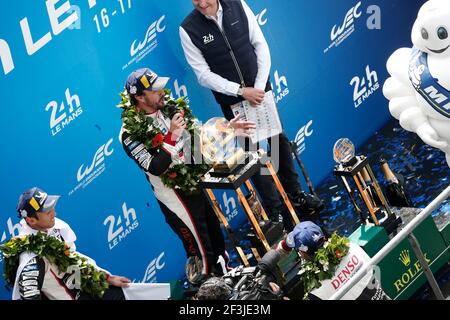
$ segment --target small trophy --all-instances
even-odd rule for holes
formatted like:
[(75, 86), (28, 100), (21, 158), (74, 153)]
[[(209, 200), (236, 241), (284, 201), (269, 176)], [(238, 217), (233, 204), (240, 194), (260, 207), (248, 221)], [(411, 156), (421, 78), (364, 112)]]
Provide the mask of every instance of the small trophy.
[(401, 218), (397, 218), (391, 210), (370, 166), (367, 158), (363, 155), (355, 156), (355, 148), (353, 143), (347, 138), (341, 138), (335, 144), (333, 150), (334, 159), (337, 163), (334, 172), (335, 175), (340, 177), (347, 192), (354, 206), (360, 217), (362, 225), (367, 223), (364, 212), (358, 204), (349, 182), (347, 178), (353, 178), (358, 190), (358, 197), (362, 199), (370, 215), (371, 219), (375, 225), (384, 227), (389, 234), (394, 231), (401, 222)]

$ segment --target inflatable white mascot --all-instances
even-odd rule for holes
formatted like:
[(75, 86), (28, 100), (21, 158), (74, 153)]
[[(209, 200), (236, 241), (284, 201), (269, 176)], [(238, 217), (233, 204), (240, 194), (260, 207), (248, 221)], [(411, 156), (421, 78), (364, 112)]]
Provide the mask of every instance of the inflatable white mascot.
[(446, 155), (447, 162), (450, 167), (450, 0), (430, 0), (423, 5), (413, 26), (412, 35), (413, 48), (402, 48), (393, 53), (386, 64), (390, 76), (384, 84), (383, 92), (386, 98), (390, 100), (389, 107), (392, 116), (399, 120), (402, 127), (406, 130), (417, 133), (424, 142), (443, 151)]

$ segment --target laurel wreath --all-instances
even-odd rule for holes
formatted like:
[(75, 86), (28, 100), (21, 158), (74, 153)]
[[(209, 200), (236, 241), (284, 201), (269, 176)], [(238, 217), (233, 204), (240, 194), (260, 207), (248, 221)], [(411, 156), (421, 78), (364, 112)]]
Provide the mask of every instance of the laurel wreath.
[(67, 244), (54, 237), (41, 232), (36, 233), (38, 234), (17, 237), (13, 238), (4, 244), (0, 246), (0, 250), (4, 256), (3, 267), (3, 276), (7, 284), (11, 289), (14, 285), (19, 264), (20, 254), (27, 251), (33, 252), (38, 256), (44, 258), (57, 267), (60, 272), (67, 272), (69, 267), (74, 266), (80, 269), (81, 291), (87, 293), (93, 297), (102, 298), (106, 290), (109, 286), (107, 282), (107, 275), (104, 271), (99, 271), (92, 265), (88, 262), (87, 258), (79, 256), (76, 252), (71, 251)]
[(300, 278), (304, 285), (305, 299), (307, 298), (309, 293), (314, 290), (321, 287), (321, 282), (331, 278), (334, 274), (336, 268), (344, 257), (348, 254), (349, 248), (349, 238), (337, 235), (335, 232), (325, 243), (322, 247), (315, 252), (311, 260), (307, 260), (303, 265), (299, 273)]
[[(153, 119), (150, 117), (146, 117), (144, 111), (138, 111), (136, 107), (131, 100), (129, 94), (126, 90), (120, 93), (121, 101), (117, 106), (123, 110), (122, 115), (122, 120), (125, 128), (133, 140), (142, 142), (150, 153), (154, 154), (160, 151), (164, 141), (164, 136), (160, 129), (153, 126)], [(170, 188), (182, 191), (187, 194), (192, 194), (200, 192), (199, 184), (201, 176), (211, 169), (211, 166), (205, 163), (199, 164), (186, 164), (182, 161), (173, 161), (168, 170), (160, 176), (164, 185)], [(200, 129), (194, 116), (184, 97), (174, 100), (171, 98), (170, 89), (165, 89), (164, 94), (165, 106), (161, 111), (170, 118), (176, 113), (181, 113), (185, 119), (186, 125), (186, 129), (189, 133), (191, 137), (191, 146), (193, 151), (194, 137), (199, 134)]]

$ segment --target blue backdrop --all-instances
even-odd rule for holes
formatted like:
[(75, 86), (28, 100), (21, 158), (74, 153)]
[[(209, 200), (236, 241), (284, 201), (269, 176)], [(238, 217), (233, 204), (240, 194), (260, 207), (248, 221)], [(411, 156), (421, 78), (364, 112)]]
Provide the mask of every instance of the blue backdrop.
[[(0, 163), (1, 190), (0, 213), (0, 243), (17, 234), (16, 202), (21, 192), (33, 186), (39, 186), (50, 193), (63, 195), (57, 207), (58, 216), (69, 223), (78, 235), (78, 250), (98, 260), (98, 264), (116, 274), (125, 275), (137, 282), (164, 282), (180, 278), (184, 272), (185, 255), (181, 243), (166, 224), (145, 177), (123, 151), (118, 139), (121, 111), (115, 107), (127, 75), (135, 69), (148, 66), (160, 74), (171, 77), (170, 86), (175, 96), (188, 95), (195, 114), (204, 121), (221, 113), (210, 92), (198, 85), (194, 74), (186, 63), (179, 41), (178, 26), (192, 8), (191, 1), (117, 0), (24, 0), (0, 4), (0, 81), (2, 116), (1, 135), (5, 138)], [(332, 148), (337, 138), (348, 137), (359, 146), (390, 118), (381, 87), (387, 76), (385, 61), (396, 48), (410, 45), (410, 31), (422, 1), (378, 0), (369, 1), (347, 0), (322, 0), (313, 2), (293, 0), (248, 0), (271, 47), (272, 61), (271, 80), (287, 135), (296, 142), (314, 183), (318, 184), (333, 169)], [(243, 221), (233, 193), (216, 192), (222, 207), (235, 227)], [(8, 299), (10, 295), (0, 279), (0, 299)]]

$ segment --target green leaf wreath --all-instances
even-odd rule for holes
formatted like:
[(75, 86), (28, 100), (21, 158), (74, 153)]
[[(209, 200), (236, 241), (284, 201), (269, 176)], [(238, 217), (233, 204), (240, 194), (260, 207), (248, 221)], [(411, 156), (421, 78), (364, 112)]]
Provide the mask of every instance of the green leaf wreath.
[(305, 295), (304, 298), (307, 298), (310, 292), (320, 287), (322, 281), (329, 279), (333, 276), (336, 268), (344, 257), (348, 254), (349, 248), (349, 239), (346, 237), (342, 237), (334, 233), (325, 243), (321, 248), (317, 250), (311, 260), (306, 261), (303, 265), (299, 273), (300, 277), (303, 282)]
[[(120, 92), (121, 101), (118, 105), (119, 108), (123, 109), (122, 116), (124, 127), (130, 135), (133, 140), (142, 142), (151, 153), (155, 153), (159, 151), (163, 144), (164, 136), (160, 129), (152, 126), (154, 120), (150, 117), (146, 117), (144, 111), (138, 111), (136, 107), (133, 103), (127, 91)], [(199, 164), (186, 164), (181, 161), (174, 161), (167, 171), (160, 176), (163, 183), (168, 187), (173, 189), (180, 190), (188, 194), (192, 194), (200, 192), (199, 183), (200, 179), (207, 171), (211, 169), (210, 165), (205, 163)], [(194, 137), (199, 134), (199, 127), (184, 97), (174, 100), (171, 97), (169, 89), (165, 89), (165, 106), (161, 111), (169, 117), (176, 113), (181, 113), (184, 117), (186, 123), (186, 127), (191, 137), (191, 150), (194, 150)]]
[(47, 259), (50, 263), (56, 266), (60, 272), (66, 272), (70, 266), (76, 266), (80, 269), (81, 283), (81, 291), (95, 297), (101, 298), (108, 287), (107, 278), (107, 274), (102, 271), (98, 271), (93, 265), (89, 264), (87, 259), (70, 250), (67, 244), (53, 237), (39, 231), (37, 234), (13, 238), (4, 244), (0, 245), (0, 251), (2, 251), (4, 259), (3, 264), (3, 275), (6, 282), (9, 287), (13, 287), (15, 282), (16, 274), (19, 264), (20, 254), (27, 251), (33, 252), (40, 257)]

